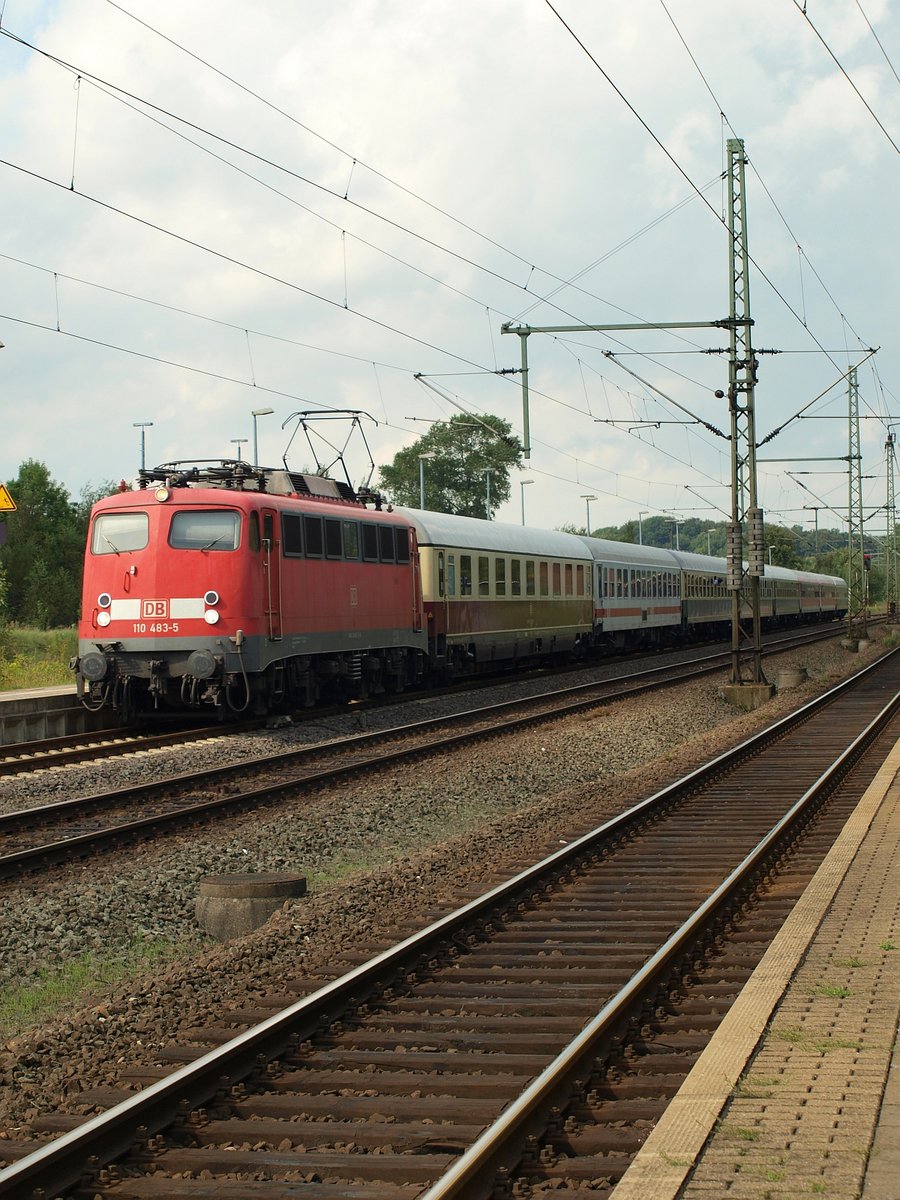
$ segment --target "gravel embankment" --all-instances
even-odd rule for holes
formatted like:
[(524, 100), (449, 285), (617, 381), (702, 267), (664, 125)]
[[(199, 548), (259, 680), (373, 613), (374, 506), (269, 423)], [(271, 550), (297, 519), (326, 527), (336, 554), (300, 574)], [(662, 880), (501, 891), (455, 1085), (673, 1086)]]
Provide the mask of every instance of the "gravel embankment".
[[(637, 698), (417, 765), (395, 768), (389, 777), (348, 781), (324, 793), (228, 821), (219, 832), (195, 832), (103, 858), (0, 895), (0, 990), (36, 980), (41, 970), (83, 954), (119, 958), (141, 937), (194, 947), (162, 971), (97, 991), (74, 1010), (16, 1036), (0, 1033), (0, 1130), (12, 1131), (41, 1111), (77, 1109), (81, 1090), (117, 1079), (121, 1064), (153, 1063), (153, 1049), (170, 1041), (177, 1031), (201, 1025), (221, 1004), (234, 1008), (298, 975), (332, 975), (339, 967), (339, 955), (363, 943), (389, 939), (399, 924), (452, 903), (459, 881), (486, 883), (587, 829), (705, 758), (797, 706), (878, 654), (880, 643), (855, 656), (835, 640), (767, 660), (767, 673), (801, 664), (809, 668), (810, 683), (785, 691), (757, 713), (739, 714), (720, 697), (724, 675), (672, 689), (655, 698)], [(155, 776), (284, 748), (292, 741), (338, 736), (350, 717), (306, 727), (217, 739), (214, 744), (137, 756), (113, 764), (58, 769), (27, 778), (0, 780), (0, 808), (44, 803)], [(287, 906), (256, 934), (217, 947), (197, 929), (193, 911), (201, 877), (212, 874), (299, 869), (310, 881), (311, 895)], [(384, 719), (393, 724), (444, 708), (445, 700), (393, 708)]]

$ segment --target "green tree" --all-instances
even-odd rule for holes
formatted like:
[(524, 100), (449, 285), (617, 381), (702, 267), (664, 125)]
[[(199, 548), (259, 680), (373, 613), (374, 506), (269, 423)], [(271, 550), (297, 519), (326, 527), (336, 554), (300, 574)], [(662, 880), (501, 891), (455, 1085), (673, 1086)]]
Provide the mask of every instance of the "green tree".
[[(421, 506), (420, 483), (424, 480), (425, 509), (489, 519), (496, 509), (510, 499), (510, 470), (522, 464), (522, 446), (505, 420), (493, 415), (475, 417), (462, 413), (446, 422), (436, 422), (422, 438), (396, 455), (392, 463), (379, 468), (380, 486), (394, 503), (415, 508)], [(488, 481), (490, 494), (490, 513), (487, 505)]]
[(0, 551), (0, 563), (6, 582), (5, 611), (8, 618), (21, 624), (44, 628), (73, 624), (79, 612), (84, 548), (90, 506), (94, 499), (114, 491), (114, 485), (106, 484), (93, 490), (84, 489), (78, 502), (73, 502), (65, 488), (51, 479), (47, 465), (32, 459), (22, 463), (17, 478), (6, 483), (16, 503), (16, 511), (7, 514), (7, 541)]

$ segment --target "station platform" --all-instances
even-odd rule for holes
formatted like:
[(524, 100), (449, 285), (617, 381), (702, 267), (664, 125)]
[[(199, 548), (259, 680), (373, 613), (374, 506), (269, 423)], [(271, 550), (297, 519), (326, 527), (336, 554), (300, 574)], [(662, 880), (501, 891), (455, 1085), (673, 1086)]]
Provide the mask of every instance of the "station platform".
[(70, 735), (110, 726), (109, 714), (92, 714), (79, 702), (74, 685), (0, 692), (0, 745)]
[(820, 1195), (838, 1200), (900, 1200), (900, 1049), (896, 1046), (900, 1005), (900, 897), (900, 742), (896, 743), (838, 839), (704, 1053), (610, 1197), (616, 1200), (783, 1200)]

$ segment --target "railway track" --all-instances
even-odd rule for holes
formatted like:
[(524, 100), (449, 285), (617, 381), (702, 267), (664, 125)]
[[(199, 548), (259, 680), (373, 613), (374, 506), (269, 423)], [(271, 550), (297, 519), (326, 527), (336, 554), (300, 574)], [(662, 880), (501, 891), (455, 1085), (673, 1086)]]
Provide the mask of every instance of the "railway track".
[[(240, 723), (204, 725), (178, 723), (176, 728), (153, 732), (135, 727), (121, 727), (0, 746), (0, 776), (25, 774), (29, 772), (185, 744), (263, 727), (265, 719)], [(764, 654), (770, 654), (799, 645), (838, 636), (845, 626), (830, 623), (827, 627), (774, 636), (765, 643)], [(395, 696), (378, 698), (370, 703), (373, 708), (423, 699), (420, 693), (405, 693)], [(443, 695), (497, 685), (499, 679), (493, 677), (484, 681), (469, 680), (441, 693)], [(730, 650), (704, 656), (725, 665), (729, 660)], [(331, 710), (316, 710), (311, 714), (315, 719), (349, 710), (342, 708)], [(611, 660), (610, 665), (620, 665), (620, 660)], [(517, 678), (525, 681), (530, 676), (526, 674)], [(503, 676), (503, 682), (509, 682), (509, 676)], [(366, 705), (355, 705), (362, 711)]]
[[(443, 751), (476, 739), (495, 736), (542, 721), (554, 720), (583, 710), (720, 670), (727, 655), (715, 654), (592, 683), (582, 683), (531, 696), (372, 733), (363, 733), (213, 769), (165, 778), (119, 790), (94, 794), (0, 816), (0, 880), (7, 880), (90, 855), (107, 848), (155, 836), (190, 825), (198, 826), (225, 812), (234, 812), (276, 803), (301, 789), (320, 788), (346, 775), (388, 769), (398, 762)], [(799, 644), (796, 637), (778, 642), (779, 650)], [(808, 632), (798, 636), (801, 646), (812, 640)]]
[[(44, 1119), (43, 1129), (63, 1134), (42, 1149), (0, 1141), (0, 1153), (17, 1160), (0, 1172), (0, 1197), (69, 1196), (123, 1200), (237, 1198), (336, 1200), (510, 1196), (548, 1187), (565, 1197), (587, 1183), (599, 1197), (610, 1189), (729, 1004), (883, 757), (877, 740), (895, 741), (900, 664), (895, 651), (859, 676), (537, 864), (322, 987), (309, 980), (286, 981), (282, 993), (243, 1011), (223, 1013), (217, 1026), (196, 1030), (160, 1057), (159, 1080), (143, 1072), (144, 1087), (98, 1117)], [(93, 1096), (102, 1105), (123, 1093)]]

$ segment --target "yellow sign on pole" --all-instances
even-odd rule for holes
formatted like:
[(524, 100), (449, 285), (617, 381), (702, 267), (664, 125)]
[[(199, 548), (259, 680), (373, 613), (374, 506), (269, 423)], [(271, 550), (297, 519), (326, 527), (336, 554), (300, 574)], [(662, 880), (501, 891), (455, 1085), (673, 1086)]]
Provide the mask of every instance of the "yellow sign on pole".
[(0, 483), (0, 511), (16, 511), (16, 505), (6, 486)]

